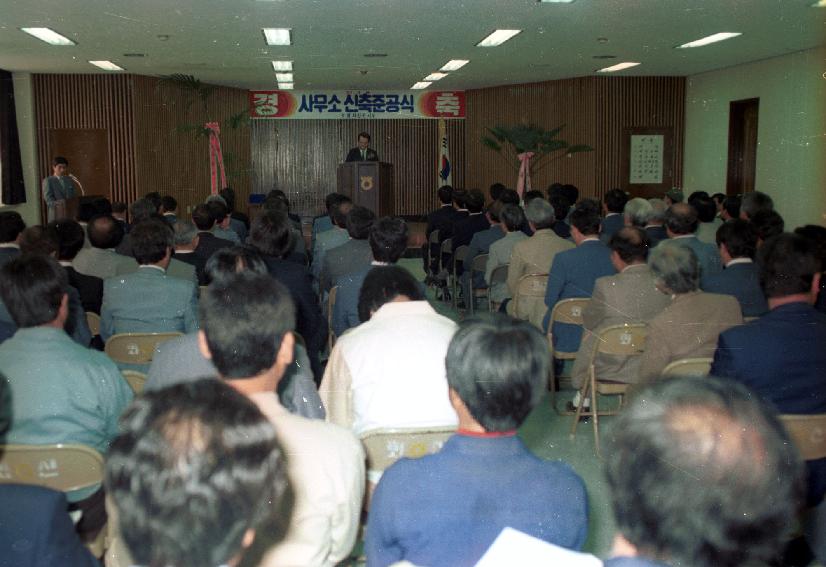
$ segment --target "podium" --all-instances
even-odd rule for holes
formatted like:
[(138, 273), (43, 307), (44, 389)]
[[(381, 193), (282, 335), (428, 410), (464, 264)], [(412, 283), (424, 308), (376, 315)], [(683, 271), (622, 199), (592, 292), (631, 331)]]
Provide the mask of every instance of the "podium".
[(355, 204), (366, 207), (375, 212), (378, 217), (395, 215), (393, 165), (385, 162), (357, 161), (340, 163), (337, 170), (337, 191), (351, 198)]

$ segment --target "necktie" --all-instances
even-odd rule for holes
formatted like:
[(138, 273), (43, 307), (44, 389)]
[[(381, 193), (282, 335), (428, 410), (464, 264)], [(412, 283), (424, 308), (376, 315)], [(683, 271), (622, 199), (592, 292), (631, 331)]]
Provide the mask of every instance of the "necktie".
[(361, 152), (362, 160), (366, 160), (366, 150), (361, 150)]

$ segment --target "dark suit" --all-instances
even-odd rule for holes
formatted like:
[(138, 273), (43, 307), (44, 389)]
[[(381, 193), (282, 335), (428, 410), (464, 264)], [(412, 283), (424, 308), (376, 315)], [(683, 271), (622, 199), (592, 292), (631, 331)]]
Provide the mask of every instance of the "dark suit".
[(15, 247), (2, 247), (0, 250), (0, 267), (1, 267), (13, 259), (19, 257), (21, 253), (19, 248)]
[(701, 277), (707, 277), (719, 273), (722, 269), (721, 261), (717, 247), (711, 244), (700, 241), (695, 235), (687, 235), (668, 239), (661, 242), (658, 246), (670, 246), (677, 245), (686, 247), (690, 249), (695, 253), (699, 264)]
[(612, 236), (622, 228), (624, 227), (624, 215), (620, 213), (613, 213), (615, 214), (610, 214), (603, 219), (602, 224), (602, 228), (600, 238), (603, 243), (608, 244)]
[(744, 317), (754, 317), (764, 315), (768, 310), (767, 301), (760, 286), (758, 270), (754, 262), (734, 264), (726, 268), (721, 273), (711, 275), (702, 279), (701, 288), (707, 292), (734, 296), (739, 302)]
[(352, 239), (339, 246), (331, 249), (325, 255), (319, 278), (319, 292), (326, 292), (334, 285), (336, 280), (345, 275), (369, 266), (373, 259), (371, 248), (367, 239)]
[(67, 501), (63, 493), (37, 486), (6, 484), (0, 484), (0, 567), (55, 567), (60, 566), (83, 567), (100, 567), (98, 563), (80, 541), (67, 511)]
[(661, 224), (657, 226), (648, 226), (644, 229), (649, 238), (650, 242), (650, 248), (654, 247), (662, 241), (667, 239), (668, 237), (666, 230)]
[(213, 253), (220, 249), (233, 246), (231, 241), (216, 237), (215, 235), (208, 231), (198, 231), (199, 243), (194, 253), (198, 255), (203, 259), (204, 263), (210, 258)]
[(555, 234), (561, 238), (570, 239), (571, 235), (570, 225), (564, 221), (558, 219), (552, 228)]
[[(470, 282), (469, 275), (472, 268), (473, 261), (476, 256), (489, 253), (490, 248), (493, 243), (505, 237), (505, 234), (499, 225), (495, 225), (474, 234), (469, 245), (468, 252), (464, 259), (462, 283), (466, 294), (470, 292), (469, 284)], [(484, 271), (481, 272), (476, 272), (474, 279), (474, 287), (479, 288), (487, 288), (484, 278)], [(469, 294), (464, 296), (468, 298)]]
[(71, 266), (64, 266), (68, 279), (69, 284), (77, 290), (79, 294), (81, 303), (84, 311), (100, 314), (103, 291), (103, 279), (93, 276), (84, 275), (78, 272)]
[(378, 154), (371, 148), (366, 148), (366, 158), (362, 158), (361, 150), (359, 147), (355, 147), (350, 149), (347, 155), (345, 160), (346, 162), (369, 161), (378, 162), (379, 160)]
[(189, 253), (177, 253), (173, 254), (173, 258), (177, 260), (191, 265), (195, 267), (199, 287), (200, 286), (208, 285), (207, 279), (205, 271), (206, 258), (194, 252)]
[[(465, 218), (459, 220), (454, 226), (454, 231), (452, 237), (452, 253), (454, 254), (458, 247), (465, 245), (470, 245), (472, 239), (475, 234), (489, 228), (490, 224), (486, 216), (482, 212), (477, 214), (470, 214)], [(457, 266), (457, 275), (461, 275), (463, 268), (461, 264)]]
[[(548, 310), (543, 321), (543, 329), (547, 330), (552, 309), (558, 301), (570, 298), (587, 298), (591, 297), (595, 283), (598, 278), (615, 274), (616, 271), (610, 259), (611, 250), (598, 240), (588, 240), (573, 249), (564, 251), (556, 254), (550, 267), (545, 299), (545, 304)], [(556, 350), (567, 352), (577, 352), (581, 343), (582, 330), (580, 326), (563, 323), (555, 323), (553, 327), (553, 337)]]
[(439, 243), (452, 236), (453, 228), (454, 223), (464, 216), (450, 204), (443, 204), (440, 208), (428, 214), (427, 218), (426, 235), (426, 241), (422, 248), (423, 261), (425, 264), (425, 273), (435, 272), (437, 267), (440, 244), (432, 244), (430, 252), (433, 260), (433, 265), (429, 267), (426, 265), (427, 259), (427, 250), (431, 233), (435, 230), (439, 230)]
[[(776, 307), (760, 318), (745, 325), (732, 328), (720, 334), (710, 374), (737, 380), (750, 387), (763, 399), (772, 404), (780, 414), (826, 414), (826, 320), (826, 315), (802, 301)], [(809, 502), (821, 500), (826, 490), (826, 459), (809, 462)]]

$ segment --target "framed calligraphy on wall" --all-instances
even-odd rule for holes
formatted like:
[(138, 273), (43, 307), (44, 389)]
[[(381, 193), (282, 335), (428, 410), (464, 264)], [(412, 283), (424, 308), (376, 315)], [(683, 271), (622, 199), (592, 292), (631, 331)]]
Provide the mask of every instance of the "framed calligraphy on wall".
[(625, 128), (624, 134), (622, 172), (624, 188), (634, 197), (650, 198), (661, 197), (667, 191), (673, 187), (673, 128), (644, 127)]

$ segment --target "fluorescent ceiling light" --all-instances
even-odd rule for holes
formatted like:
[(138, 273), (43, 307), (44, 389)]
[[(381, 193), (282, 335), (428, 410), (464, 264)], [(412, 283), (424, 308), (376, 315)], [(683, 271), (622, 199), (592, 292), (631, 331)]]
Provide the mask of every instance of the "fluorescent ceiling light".
[(273, 69), (279, 72), (288, 71), (292, 71), (293, 69), (292, 61), (272, 61)]
[(459, 69), (468, 63), (469, 63), (469, 60), (464, 60), (458, 59), (456, 60), (451, 60), (442, 67), (441, 67), (440, 71), (454, 71)]
[(541, 4), (542, 3), (561, 3), (565, 4), (572, 3), (576, 0), (539, 0)]
[(410, 88), (414, 90), (419, 90), (424, 89), (430, 86), (432, 82), (417, 82)]
[(101, 69), (109, 71), (123, 71), (124, 69), (110, 61), (107, 60), (93, 61), (90, 60), (89, 63)]
[(812, 6), (810, 7), (825, 8), (826, 8), (826, 0), (819, 0), (810, 5)]
[(294, 88), (294, 83), (292, 82), (286, 82), (282, 83), (278, 83), (278, 86), (280, 90), (293, 90)]
[(478, 43), (476, 45), (480, 47), (491, 47), (500, 45), (521, 32), (523, 30), (502, 29), (494, 31)]
[(282, 83), (292, 83), (294, 79), (293, 78), (293, 73), (276, 73), (276, 78), (277, 82)]
[(52, 45), (60, 45), (64, 46), (69, 45), (76, 45), (75, 42), (49, 28), (43, 28), (35, 27), (33, 28), (19, 28), (24, 32), (29, 34), (43, 41)]
[(279, 46), (286, 46), (291, 45), (291, 28), (263, 28), (262, 31), (265, 37), (266, 42), (268, 45)]
[(446, 73), (434, 72), (424, 78), (424, 81), (437, 81), (449, 75)]
[(640, 65), (640, 62), (623, 62), (612, 66), (596, 70), (596, 72), (603, 73), (615, 72), (619, 71)]
[(742, 35), (740, 32), (721, 32), (687, 43), (677, 46), (677, 48), (690, 48), (699, 47), (722, 41)]

